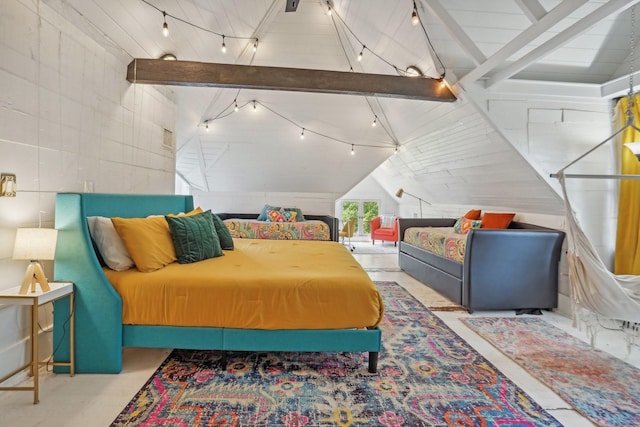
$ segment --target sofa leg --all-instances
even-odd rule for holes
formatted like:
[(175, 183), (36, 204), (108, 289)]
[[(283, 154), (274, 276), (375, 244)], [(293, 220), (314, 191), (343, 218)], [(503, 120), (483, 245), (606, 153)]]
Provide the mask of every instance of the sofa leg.
[(372, 244), (375, 245), (375, 240), (372, 240)]

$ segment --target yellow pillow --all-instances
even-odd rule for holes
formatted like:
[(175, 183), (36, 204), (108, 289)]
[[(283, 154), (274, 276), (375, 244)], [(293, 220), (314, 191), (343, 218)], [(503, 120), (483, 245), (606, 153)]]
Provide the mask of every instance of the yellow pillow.
[(157, 270), (177, 260), (175, 251), (168, 224), (164, 216), (156, 216), (158, 217), (138, 218), (111, 218), (113, 225), (126, 247), (137, 268), (142, 272), (149, 272)]
[(173, 217), (192, 216), (203, 212), (203, 210), (199, 206), (194, 209), (193, 210), (186, 213), (173, 214), (169, 214), (166, 216)]

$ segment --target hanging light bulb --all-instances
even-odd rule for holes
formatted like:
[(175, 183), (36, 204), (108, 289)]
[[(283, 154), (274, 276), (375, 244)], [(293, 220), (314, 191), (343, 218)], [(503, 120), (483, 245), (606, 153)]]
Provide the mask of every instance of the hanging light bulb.
[(205, 128), (208, 133), (209, 129), (208, 121), (209, 120), (205, 121)]
[(163, 11), (163, 21), (162, 33), (164, 37), (168, 37), (169, 33), (168, 25), (166, 21), (166, 13), (167, 12)]
[(256, 39), (253, 45), (253, 52), (256, 52), (257, 51), (258, 43), (258, 39)]
[(354, 149), (354, 145), (352, 143), (351, 154), (352, 155), (356, 154), (355, 153)]
[(257, 111), (257, 107), (256, 102), (257, 101), (253, 100), (253, 111)]
[(301, 134), (300, 137), (301, 140), (305, 138), (304, 137), (305, 128), (302, 128)]
[(372, 127), (376, 127), (377, 123), (377, 117), (376, 115), (372, 123)]
[(394, 155), (396, 155), (398, 152), (398, 146), (396, 143), (394, 151)]
[(330, 2), (327, 2), (328, 8), (327, 12), (328, 16), (331, 16), (332, 14), (332, 9), (330, 4), (328, 3)]
[(227, 50), (225, 42), (225, 37), (226, 36), (222, 35), (222, 44), (221, 49), (222, 53), (226, 53)]
[(366, 47), (367, 46), (363, 45), (362, 49), (359, 54), (357, 58), (358, 61), (361, 61), (363, 56), (364, 50)]
[(415, 1), (413, 3), (413, 10), (411, 16), (411, 23), (413, 26), (417, 26), (419, 23), (419, 18), (417, 13), (417, 9)]
[(234, 111), (237, 112), (239, 108), (237, 102), (238, 101), (234, 99)]
[(354, 71), (352, 66), (350, 66), (350, 70), (348, 71), (353, 72)]

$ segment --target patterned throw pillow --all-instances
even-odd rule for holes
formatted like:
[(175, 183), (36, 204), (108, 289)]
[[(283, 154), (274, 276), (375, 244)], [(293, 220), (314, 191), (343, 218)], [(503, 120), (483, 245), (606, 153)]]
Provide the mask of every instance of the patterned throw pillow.
[(460, 234), (467, 234), (470, 229), (481, 228), (482, 220), (473, 220), (463, 217), (458, 219), (454, 225), (454, 232)]
[(295, 222), (296, 220), (297, 212), (293, 211), (281, 210), (268, 210), (266, 214), (267, 218), (267, 222)]

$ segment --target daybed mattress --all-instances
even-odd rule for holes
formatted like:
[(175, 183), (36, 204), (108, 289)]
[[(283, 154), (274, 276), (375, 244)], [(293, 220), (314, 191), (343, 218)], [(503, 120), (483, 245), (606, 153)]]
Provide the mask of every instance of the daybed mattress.
[(268, 239), (285, 240), (320, 240), (327, 241), (331, 240), (330, 230), (328, 225), (324, 222), (319, 220), (309, 220), (294, 222), (272, 222), (243, 219), (232, 218), (224, 220), (224, 222), (234, 238)]
[(448, 259), (461, 263), (463, 263), (464, 259), (465, 247), (467, 235), (454, 232), (453, 227), (410, 227), (405, 230), (403, 241), (407, 243)]
[(197, 326), (262, 329), (336, 329), (374, 327), (380, 323), (384, 311), (381, 297), (371, 279), (344, 246), (336, 242), (328, 242), (234, 239), (235, 250), (225, 251), (223, 256), (189, 264), (173, 263), (155, 272), (143, 273), (135, 269), (119, 272), (104, 268), (105, 274), (123, 300), (123, 324), (153, 325)]

